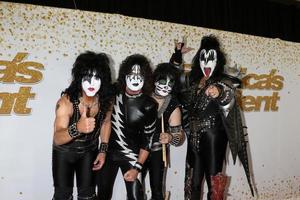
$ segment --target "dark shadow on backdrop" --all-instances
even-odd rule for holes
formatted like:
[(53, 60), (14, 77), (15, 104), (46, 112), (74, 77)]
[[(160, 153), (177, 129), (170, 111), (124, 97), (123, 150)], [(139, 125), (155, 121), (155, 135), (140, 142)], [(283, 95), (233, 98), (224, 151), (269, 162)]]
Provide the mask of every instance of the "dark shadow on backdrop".
[(216, 29), (247, 34), (273, 38), (278, 38), (289, 41), (300, 42), (300, 1), (292, 0), (250, 0), (246, 1), (240, 0), (10, 0), (6, 0), (12, 2), (16, 2), (58, 7), (108, 13), (115, 13), (130, 16), (176, 23)]

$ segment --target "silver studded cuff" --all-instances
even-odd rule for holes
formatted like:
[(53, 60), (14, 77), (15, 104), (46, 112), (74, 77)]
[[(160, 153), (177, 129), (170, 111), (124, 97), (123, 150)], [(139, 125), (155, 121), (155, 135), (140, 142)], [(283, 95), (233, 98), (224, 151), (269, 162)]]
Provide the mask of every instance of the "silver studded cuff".
[(68, 128), (68, 132), (69, 134), (72, 138), (76, 138), (82, 135), (77, 129), (77, 123), (75, 123), (71, 124)]
[(99, 153), (106, 153), (108, 150), (108, 143), (104, 143), (104, 142), (100, 144)]
[(142, 170), (143, 164), (139, 163), (141, 162), (136, 162), (134, 166), (133, 165), (133, 169), (135, 169), (139, 172), (143, 171)]
[(180, 132), (182, 129), (182, 125), (179, 125), (175, 126), (171, 126), (170, 125), (169, 130), (171, 134)]
[(179, 146), (181, 142), (181, 138), (180, 134), (172, 134), (172, 139), (170, 143), (171, 145), (175, 146)]

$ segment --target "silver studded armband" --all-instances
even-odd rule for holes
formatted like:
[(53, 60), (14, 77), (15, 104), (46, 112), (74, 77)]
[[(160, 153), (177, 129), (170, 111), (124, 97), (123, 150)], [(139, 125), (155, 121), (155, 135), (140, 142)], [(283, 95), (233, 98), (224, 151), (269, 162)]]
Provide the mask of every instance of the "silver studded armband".
[(172, 139), (170, 143), (171, 145), (175, 146), (179, 146), (181, 143), (181, 136), (178, 134), (174, 134), (173, 136), (172, 134)]
[(219, 101), (221, 105), (225, 105), (229, 103), (234, 97), (234, 90), (230, 87), (224, 83), (220, 82), (219, 81), (218, 86), (220, 91), (219, 100)]
[(74, 123), (72, 124), (68, 127), (68, 131), (69, 135), (73, 138), (76, 138), (82, 135), (77, 129), (77, 125), (78, 124)]
[(135, 169), (139, 172), (143, 171), (142, 170), (143, 164), (139, 162), (136, 162), (134, 166), (133, 165), (133, 169)]
[(182, 140), (181, 134), (180, 133), (182, 130), (182, 126), (180, 125), (176, 126), (170, 126), (169, 128), (171, 136), (172, 134), (172, 139), (170, 143), (171, 145), (175, 146), (179, 146), (181, 144)]
[(108, 143), (104, 143), (104, 142), (100, 144), (99, 153), (106, 153), (108, 149)]

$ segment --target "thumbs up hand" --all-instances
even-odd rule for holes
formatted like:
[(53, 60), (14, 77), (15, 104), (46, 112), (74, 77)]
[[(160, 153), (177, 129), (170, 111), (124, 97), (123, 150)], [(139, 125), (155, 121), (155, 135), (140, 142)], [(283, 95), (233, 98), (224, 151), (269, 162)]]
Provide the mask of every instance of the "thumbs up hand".
[(94, 130), (95, 126), (95, 119), (92, 117), (88, 117), (89, 115), (89, 113), (87, 113), (87, 109), (88, 110), (84, 105), (83, 110), (83, 111), (79, 120), (77, 124), (77, 129), (80, 133), (84, 133), (86, 134), (90, 133)]

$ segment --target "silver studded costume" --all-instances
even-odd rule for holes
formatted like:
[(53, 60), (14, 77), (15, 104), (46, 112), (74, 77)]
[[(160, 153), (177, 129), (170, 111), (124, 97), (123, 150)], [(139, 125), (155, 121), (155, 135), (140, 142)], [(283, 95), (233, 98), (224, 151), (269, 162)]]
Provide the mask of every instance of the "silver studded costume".
[[(211, 200), (213, 194), (218, 194), (220, 197), (224, 195), (224, 189), (225, 185), (217, 184), (212, 184), (215, 176), (223, 171), (223, 163), (228, 142), (235, 163), (237, 156), (238, 156), (244, 168), (251, 191), (253, 196), (253, 191), (248, 163), (247, 146), (245, 138), (245, 131), (242, 120), (240, 108), (237, 102), (235, 91), (237, 87), (241, 85), (241, 81), (235, 77), (226, 74), (224, 67), (226, 63), (226, 59), (219, 42), (217, 38), (211, 34), (203, 37), (199, 48), (193, 59), (192, 68), (191, 72), (187, 74), (182, 73), (182, 88), (179, 96), (180, 102), (183, 106), (183, 114), (184, 118), (183, 123), (186, 134), (187, 132), (188, 144), (186, 162), (185, 195), (185, 200), (196, 200), (200, 199), (202, 191), (202, 181), (205, 177), (208, 188), (207, 200)], [(177, 50), (177, 57), (175, 48), (175, 52), (170, 61), (174, 63), (181, 63), (181, 50)], [(218, 90), (218, 95), (213, 98), (215, 92), (211, 93), (211, 90), (206, 90), (211, 86), (215, 86)]]
[[(210, 180), (210, 176), (214, 175), (222, 171), (223, 162), (225, 158), (227, 143), (228, 141), (235, 164), (237, 155), (241, 161), (245, 171), (252, 194), (253, 194), (252, 183), (251, 185), (250, 174), (248, 163), (247, 148), (247, 143), (245, 140), (245, 132), (241, 116), (240, 108), (236, 101), (235, 89), (232, 84), (229, 76), (224, 75), (224, 77), (220, 80), (208, 79), (202, 88), (198, 88), (198, 85), (192, 85), (190, 89), (190, 94), (189, 102), (186, 106), (189, 116), (189, 123), (190, 131), (188, 137), (188, 146), (186, 170), (185, 197), (187, 199), (197, 199), (200, 194), (202, 180), (205, 176), (206, 180)], [(220, 90), (220, 96), (216, 99), (209, 97), (204, 93), (209, 85), (215, 85)]]

